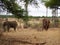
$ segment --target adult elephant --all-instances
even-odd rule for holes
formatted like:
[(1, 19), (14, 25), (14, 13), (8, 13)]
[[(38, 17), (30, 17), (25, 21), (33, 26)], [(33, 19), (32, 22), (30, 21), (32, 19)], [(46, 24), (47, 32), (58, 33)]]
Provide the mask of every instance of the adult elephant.
[(7, 28), (7, 30), (8, 32), (10, 28), (14, 28), (14, 31), (16, 31), (17, 25), (18, 25), (16, 21), (5, 21), (3, 24), (3, 28), (5, 32)]
[(43, 21), (43, 29), (45, 29), (47, 31), (49, 27), (50, 23), (50, 22), (51, 21), (46, 18), (44, 18)]

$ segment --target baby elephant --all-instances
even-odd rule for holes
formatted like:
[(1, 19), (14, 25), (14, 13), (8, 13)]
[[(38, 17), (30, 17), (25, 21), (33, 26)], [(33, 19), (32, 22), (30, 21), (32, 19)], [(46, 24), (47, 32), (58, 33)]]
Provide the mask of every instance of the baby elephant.
[(14, 28), (15, 32), (16, 31), (17, 25), (18, 25), (16, 21), (5, 21), (3, 24), (3, 28), (5, 32), (7, 28), (8, 33), (10, 28)]

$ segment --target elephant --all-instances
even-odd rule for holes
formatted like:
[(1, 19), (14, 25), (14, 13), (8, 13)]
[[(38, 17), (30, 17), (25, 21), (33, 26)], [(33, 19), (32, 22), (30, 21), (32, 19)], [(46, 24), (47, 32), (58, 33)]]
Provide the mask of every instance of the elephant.
[(5, 32), (7, 28), (8, 33), (9, 31), (10, 30), (8, 29), (13, 28), (15, 32), (18, 25), (16, 21), (6, 21), (4, 22), (3, 23), (3, 28)]
[(50, 24), (50, 20), (49, 20), (45, 18), (43, 20), (43, 29), (48, 30)]

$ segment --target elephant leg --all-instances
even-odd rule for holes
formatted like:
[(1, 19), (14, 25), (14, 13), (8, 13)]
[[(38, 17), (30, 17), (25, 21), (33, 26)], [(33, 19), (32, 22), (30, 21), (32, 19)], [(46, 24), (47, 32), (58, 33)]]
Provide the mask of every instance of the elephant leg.
[(48, 26), (47, 25), (45, 30), (47, 31), (48, 30)]
[(7, 29), (7, 26), (2, 27), (4, 28), (4, 33)]
[(16, 31), (16, 27), (14, 27), (14, 31)]

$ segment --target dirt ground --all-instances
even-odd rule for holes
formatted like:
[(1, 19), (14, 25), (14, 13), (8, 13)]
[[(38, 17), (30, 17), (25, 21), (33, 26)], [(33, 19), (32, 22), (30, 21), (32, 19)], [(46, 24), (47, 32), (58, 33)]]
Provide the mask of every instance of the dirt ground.
[[(40, 31), (36, 29), (30, 29), (29, 27), (28, 29), (20, 29), (15, 32), (13, 29), (8, 32), (3, 32), (3, 35), (6, 37), (6, 39), (12, 38), (11, 39), (21, 40), (21, 41), (25, 41), (25, 43), (24, 43), (23, 42), (21, 43), (22, 42), (18, 43), (18, 42), (15, 42), (14, 44), (11, 44), (11, 45), (60, 45), (60, 28), (50, 28), (50, 29), (48, 29), (48, 31), (43, 30), (43, 31)], [(26, 42), (29, 42), (29, 43)], [(31, 44), (28, 44), (31, 43)], [(26, 44), (25, 44), (26, 43)]]

